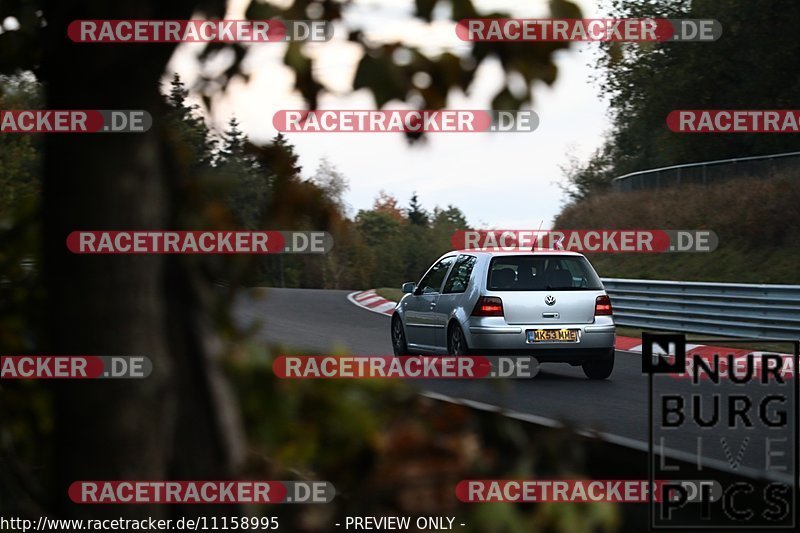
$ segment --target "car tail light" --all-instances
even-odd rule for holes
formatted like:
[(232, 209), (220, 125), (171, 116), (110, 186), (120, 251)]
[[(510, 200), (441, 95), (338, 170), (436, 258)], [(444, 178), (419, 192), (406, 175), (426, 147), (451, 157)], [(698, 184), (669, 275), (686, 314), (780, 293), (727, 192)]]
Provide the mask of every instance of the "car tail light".
[(504, 316), (502, 300), (497, 297), (480, 297), (472, 313), (472, 316)]
[(606, 295), (601, 295), (596, 298), (595, 312), (595, 316), (605, 316), (613, 314), (611, 303), (609, 297)]

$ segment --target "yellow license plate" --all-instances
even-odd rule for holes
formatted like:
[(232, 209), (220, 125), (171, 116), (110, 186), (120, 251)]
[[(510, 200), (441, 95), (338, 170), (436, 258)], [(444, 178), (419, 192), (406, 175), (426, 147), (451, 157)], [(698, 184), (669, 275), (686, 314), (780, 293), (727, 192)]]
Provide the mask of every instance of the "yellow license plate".
[(539, 329), (537, 330), (528, 330), (528, 342), (578, 342), (578, 330), (570, 329)]

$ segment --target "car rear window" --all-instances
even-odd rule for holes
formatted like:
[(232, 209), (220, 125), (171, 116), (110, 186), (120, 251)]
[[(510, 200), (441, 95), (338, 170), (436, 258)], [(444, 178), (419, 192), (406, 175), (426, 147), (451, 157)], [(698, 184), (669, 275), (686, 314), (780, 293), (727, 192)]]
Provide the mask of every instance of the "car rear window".
[(531, 256), (507, 256), (496, 257), (491, 260), (487, 283), (487, 289), (493, 291), (526, 291), (549, 290), (597, 290), (602, 289), (602, 283), (592, 267), (584, 257), (576, 256)]

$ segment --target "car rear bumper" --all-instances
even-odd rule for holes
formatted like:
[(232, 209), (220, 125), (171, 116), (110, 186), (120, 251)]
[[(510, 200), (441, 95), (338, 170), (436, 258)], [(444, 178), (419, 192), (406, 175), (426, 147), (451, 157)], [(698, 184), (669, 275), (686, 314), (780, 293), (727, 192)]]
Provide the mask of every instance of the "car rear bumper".
[[(599, 351), (605, 353), (615, 345), (615, 326), (611, 317), (600, 317), (592, 324), (543, 324), (509, 325), (494, 317), (492, 318), (471, 318), (468, 325), (464, 330), (468, 346), (477, 353), (512, 352), (559, 356), (566, 360), (571, 357), (569, 352), (586, 356)], [(579, 342), (575, 343), (551, 342), (531, 343), (527, 342), (527, 331), (537, 329), (563, 329), (578, 329)]]

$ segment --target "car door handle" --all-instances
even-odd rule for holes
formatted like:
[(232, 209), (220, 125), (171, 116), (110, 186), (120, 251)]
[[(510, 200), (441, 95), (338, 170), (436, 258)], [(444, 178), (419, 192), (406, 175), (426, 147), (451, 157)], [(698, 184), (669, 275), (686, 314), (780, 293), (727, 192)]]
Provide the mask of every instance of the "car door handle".
[(543, 318), (549, 318), (558, 319), (559, 317), (559, 313), (555, 312), (544, 312), (546, 313), (542, 313)]
[(436, 302), (432, 302), (430, 305), (430, 309), (434, 309), (436, 306), (437, 305)]

